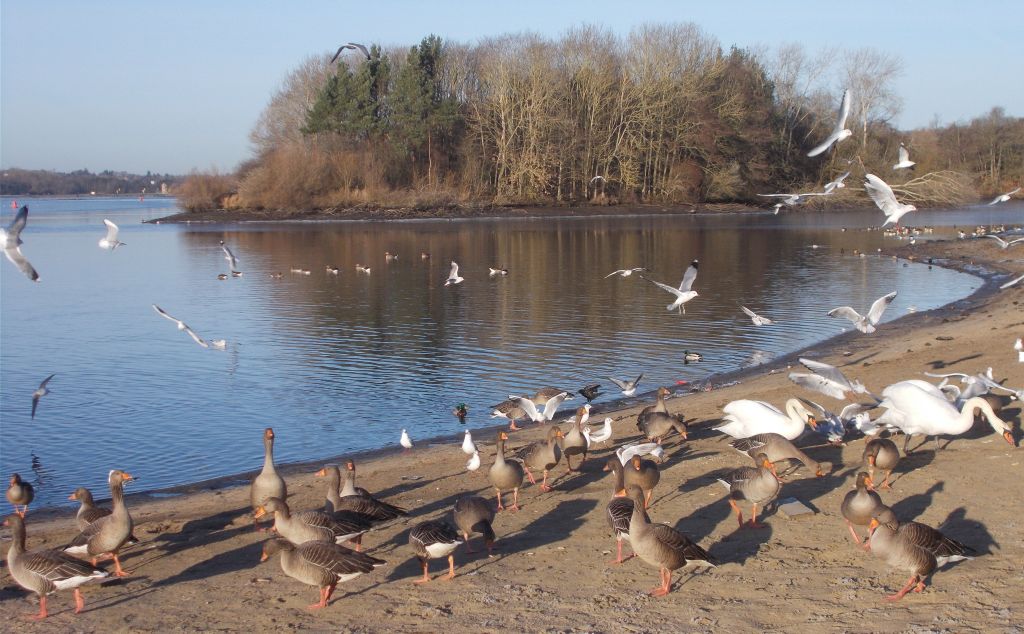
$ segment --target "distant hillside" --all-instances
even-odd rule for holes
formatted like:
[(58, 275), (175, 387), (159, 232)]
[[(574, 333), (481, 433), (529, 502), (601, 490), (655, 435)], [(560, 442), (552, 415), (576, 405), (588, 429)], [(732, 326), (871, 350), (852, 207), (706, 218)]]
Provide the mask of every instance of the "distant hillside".
[(24, 195), (70, 195), (93, 194), (100, 195), (119, 194), (168, 193), (175, 184), (183, 180), (182, 176), (148, 173), (141, 175), (107, 170), (99, 173), (92, 173), (87, 170), (79, 170), (67, 173), (44, 170), (28, 170), (16, 168), (8, 168), (0, 172), (0, 194), (7, 196)]

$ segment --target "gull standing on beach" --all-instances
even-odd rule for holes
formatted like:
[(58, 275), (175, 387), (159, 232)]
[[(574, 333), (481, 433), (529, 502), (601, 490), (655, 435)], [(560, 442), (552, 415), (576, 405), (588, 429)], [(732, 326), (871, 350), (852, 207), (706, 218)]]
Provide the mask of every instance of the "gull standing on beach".
[(31, 418), (34, 419), (39, 400), (44, 396), (50, 393), (47, 387), (48, 382), (55, 376), (55, 373), (49, 376), (40, 383), (38, 388), (33, 392), (32, 403)]
[(467, 455), (471, 455), (477, 452), (477, 448), (472, 438), (470, 430), (466, 430), (464, 435), (464, 439), (461, 446), (462, 451)]
[(400, 440), (400, 444), (407, 452), (413, 448), (413, 443), (406, 430), (402, 429)]
[(989, 206), (1008, 201), (1012, 198), (1012, 196), (1021, 191), (1021, 187), (1017, 187), (1017, 188), (1009, 192), (1000, 195), (996, 197), (988, 204)]
[(757, 314), (745, 306), (741, 305), (741, 308), (744, 313), (751, 318), (752, 322), (755, 326), (770, 325), (774, 323), (771, 319), (761, 316)]
[(915, 162), (909, 160), (909, 152), (905, 145), (901, 142), (899, 149), (899, 162), (893, 166), (893, 170), (907, 169), (910, 168), (916, 164)]
[(864, 184), (865, 190), (875, 203), (886, 215), (886, 221), (882, 224), (882, 228), (893, 222), (898, 228), (900, 218), (907, 213), (918, 209), (913, 205), (899, 203), (891, 187), (881, 179), (873, 174), (868, 173)]
[(22, 206), (11, 223), (4, 229), (0, 229), (0, 239), (6, 258), (31, 280), (35, 282), (39, 282), (39, 275), (21, 252), (20, 247), (23, 242), (19, 237), (27, 223), (28, 207)]
[(676, 296), (676, 298), (671, 304), (667, 305), (667, 310), (671, 311), (678, 308), (681, 314), (685, 314), (684, 304), (699, 295), (696, 291), (691, 290), (693, 284), (696, 278), (699, 264), (695, 258), (685, 272), (678, 289), (663, 283), (655, 281), (645, 277), (649, 281), (658, 287)]
[(459, 275), (459, 265), (454, 261), (452, 261), (450, 270), (449, 275), (444, 284), (444, 286), (448, 286), (458, 284), (463, 282), (464, 278)]
[(828, 150), (833, 144), (837, 144), (841, 141), (853, 135), (851, 130), (845, 128), (847, 118), (849, 114), (851, 103), (851, 93), (848, 88), (844, 93), (839, 111), (838, 118), (835, 126), (829, 136), (819, 145), (811, 150), (807, 155), (809, 157), (814, 157)]
[(875, 331), (875, 327), (878, 323), (886, 309), (898, 293), (894, 291), (874, 301), (866, 315), (862, 315), (852, 308), (848, 306), (839, 307), (829, 311), (827, 315), (831, 317), (844, 317), (852, 322), (857, 329), (865, 334), (869, 334)]
[(105, 236), (99, 240), (98, 245), (101, 248), (113, 251), (119, 246), (124, 246), (126, 243), (121, 242), (117, 239), (119, 228), (115, 223), (107, 219), (102, 220), (107, 228), (107, 232)]

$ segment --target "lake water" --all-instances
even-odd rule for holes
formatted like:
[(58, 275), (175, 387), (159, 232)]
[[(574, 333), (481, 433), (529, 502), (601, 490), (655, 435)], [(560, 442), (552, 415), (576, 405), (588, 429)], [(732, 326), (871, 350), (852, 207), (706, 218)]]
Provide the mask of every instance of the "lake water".
[[(592, 381), (605, 386), (597, 406), (621, 396), (604, 376), (633, 377), (643, 371), (642, 392), (681, 381), (695, 382), (832, 337), (850, 324), (826, 317), (826, 310), (845, 303), (862, 310), (883, 293), (900, 291), (884, 320), (940, 306), (979, 287), (977, 277), (879, 257), (855, 258), (854, 249), (872, 253), (891, 238), (855, 229), (880, 224), (879, 212), (520, 220), (258, 224), (239, 226), (142, 224), (140, 220), (173, 214), (173, 200), (91, 199), (22, 199), (31, 208), (22, 250), (39, 271), (41, 282), (33, 285), (5, 260), (0, 266), (0, 473), (18, 472), (37, 486), (37, 506), (61, 504), (75, 487), (85, 484), (104, 496), (107, 470), (120, 467), (141, 478), (135, 490), (155, 489), (256, 469), (262, 464), (261, 429), (274, 426), (278, 462), (306, 461), (395, 444), (403, 427), (417, 440), (463, 430), (450, 410), (460, 401), (469, 405), (469, 429), (492, 425), (488, 408), (513, 393), (530, 394), (544, 385), (576, 389)], [(700, 259), (695, 298), (682, 316), (665, 310), (671, 296), (638, 277), (604, 279), (605, 274), (624, 266), (648, 266), (650, 277), (676, 286), (691, 259)], [(913, 223), (937, 225), (936, 236), (952, 233), (952, 225), (1021, 221), (1021, 206), (918, 213)], [(229, 341), (226, 351), (203, 349), (151, 309), (154, 303), (183, 320), (202, 337)], [(120, 223), (125, 246), (112, 253), (97, 248), (104, 216)], [(228, 269), (219, 246), (221, 238), (236, 252), (243, 278), (216, 279)], [(56, 373), (34, 419), (30, 419), (32, 391), (49, 374)], [(741, 303), (778, 322), (758, 329), (738, 310)], [(450, 289), (442, 286), (453, 258), (467, 281)], [(700, 351), (704, 362), (684, 365), (683, 350)], [(509, 268), (508, 277), (488, 277), (491, 266)], [(356, 262), (373, 267), (369, 276), (354, 272)], [(385, 250), (399, 255), (397, 262), (385, 263)], [(328, 263), (341, 269), (337, 277), (324, 271)], [(289, 273), (298, 266), (312, 271), (310, 276)], [(2, 198), (5, 225), (13, 213)]]

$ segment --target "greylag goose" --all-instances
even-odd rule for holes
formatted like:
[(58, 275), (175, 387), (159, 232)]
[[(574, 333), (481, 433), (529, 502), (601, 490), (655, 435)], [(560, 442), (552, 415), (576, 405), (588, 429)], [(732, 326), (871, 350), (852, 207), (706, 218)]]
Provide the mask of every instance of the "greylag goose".
[(273, 539), (264, 544), (260, 561), (265, 561), (278, 551), (281, 555), (281, 568), (285, 574), (305, 584), (316, 586), (320, 589), (320, 601), (307, 607), (314, 609), (326, 607), (337, 584), (353, 579), (378, 567), (385, 565), (385, 561), (344, 547), (329, 541), (312, 541), (296, 545), (284, 539)]
[(688, 436), (687, 428), (685, 423), (683, 414), (669, 414), (658, 411), (651, 411), (638, 417), (637, 427), (647, 438), (659, 444), (674, 428), (685, 441)]
[(774, 463), (783, 460), (795, 460), (800, 462), (809, 469), (814, 471), (816, 477), (823, 477), (824, 473), (820, 464), (808, 456), (782, 435), (775, 433), (756, 434), (748, 438), (731, 441), (730, 446), (754, 459), (760, 453), (765, 454), (770, 462)]
[[(74, 501), (78, 501), (80, 506), (76, 514), (76, 522), (80, 531), (84, 530), (91, 524), (103, 517), (110, 515), (113, 512), (108, 508), (96, 506), (90, 490), (80, 486), (76, 491), (71, 494), (68, 499)], [(126, 542), (127, 546), (138, 544), (138, 540), (132, 533)]]
[(765, 526), (757, 522), (757, 508), (759, 504), (763, 507), (776, 498), (780, 489), (780, 483), (772, 464), (764, 453), (758, 453), (755, 458), (758, 467), (742, 467), (729, 473), (726, 479), (718, 479), (729, 490), (729, 503), (737, 515), (738, 524), (741, 529), (745, 526), (741, 511), (735, 501), (744, 499), (752, 502), (752, 514), (748, 525), (751, 529)]
[(100, 557), (112, 557), (115, 564), (115, 576), (123, 577), (130, 575), (122, 569), (118, 556), (119, 550), (127, 543), (133, 532), (133, 521), (124, 503), (124, 484), (135, 479), (129, 474), (120, 470), (112, 470), (109, 474), (108, 478), (112, 499), (112, 510), (110, 514), (97, 519), (80, 532), (63, 551), (75, 555), (84, 555), (90, 558), (95, 566)]
[[(264, 430), (263, 441), (265, 452), (264, 463), (262, 471), (252, 482), (250, 494), (251, 505), (255, 511), (267, 498), (274, 497), (283, 500), (287, 498), (287, 488), (284, 479), (276, 472), (273, 455), (273, 447), (275, 435), (273, 429), (269, 427)], [(259, 531), (258, 520), (254, 518), (254, 527)]]
[(867, 441), (863, 454), (863, 462), (869, 474), (873, 479), (875, 468), (885, 472), (884, 478), (879, 488), (886, 489), (890, 488), (888, 479), (900, 460), (899, 449), (895, 443), (886, 438), (875, 438)]
[(612, 472), (614, 477), (613, 482), (613, 496), (606, 506), (606, 518), (610, 527), (613, 531), (617, 544), (617, 556), (614, 563), (620, 564), (633, 556), (622, 559), (622, 538), (629, 539), (629, 526), (634, 506), (633, 500), (626, 496), (622, 463), (616, 458), (610, 458), (606, 464), (603, 470)]
[(350, 541), (359, 545), (360, 538), (370, 527), (369, 522), (352, 514), (340, 513), (329, 514), (317, 511), (308, 511), (292, 514), (287, 503), (277, 497), (270, 497), (256, 509), (255, 515), (259, 518), (272, 513), (274, 517), (273, 529), (284, 538), (297, 545), (311, 541), (339, 542)]
[(561, 461), (562, 451), (558, 445), (559, 439), (563, 438), (563, 433), (557, 426), (551, 426), (547, 431), (546, 440), (532, 443), (518, 452), (517, 456), (522, 462), (527, 476), (532, 484), (537, 484), (530, 468), (543, 472), (543, 479), (540, 487), (542, 491), (550, 491), (551, 487), (547, 483), (549, 471)]
[(515, 460), (505, 460), (505, 443), (508, 438), (508, 434), (502, 431), (497, 434), (497, 451), (495, 461), (488, 473), (489, 480), (496, 490), (497, 506), (498, 511), (505, 510), (502, 501), (502, 492), (512, 490), (514, 495), (512, 509), (518, 511), (518, 490), (522, 485), (524, 477), (524, 469), (521, 463)]
[(476, 552), (469, 547), (469, 537), (471, 533), (480, 533), (483, 537), (487, 550), (490, 555), (496, 537), (492, 527), (495, 511), (483, 497), (473, 495), (460, 497), (455, 503), (453, 510), (453, 519), (456, 525), (461, 532), (467, 545), (467, 553)]
[(340, 492), (339, 499), (328, 498), (333, 507), (327, 509), (332, 512), (348, 511), (366, 516), (374, 522), (388, 521), (407, 514), (406, 510), (378, 499), (371, 495), (366, 489), (355, 486), (355, 468), (354, 461), (350, 459), (346, 463), (345, 477)]
[(84, 600), (78, 587), (92, 580), (108, 577), (108, 573), (86, 562), (56, 550), (42, 549), (25, 552), (26, 534), (24, 521), (21, 515), (13, 514), (4, 521), (4, 526), (10, 527), (12, 532), (12, 541), (7, 554), (7, 565), (12, 578), (23, 588), (39, 595), (40, 613), (31, 616), (38, 621), (47, 617), (47, 596), (59, 590), (73, 588), (75, 601), (75, 614), (80, 613), (84, 607)]
[(671, 393), (669, 389), (663, 386), (657, 389), (656, 394), (656, 403), (652, 405), (646, 406), (641, 410), (638, 416), (638, 420), (646, 414), (653, 412), (660, 412), (665, 414), (669, 413), (665, 400)]
[(651, 596), (664, 596), (670, 592), (672, 572), (691, 563), (706, 567), (713, 567), (715, 563), (708, 553), (682, 533), (665, 524), (651, 524), (642, 508), (643, 494), (639, 487), (629, 486), (626, 491), (633, 502), (633, 509), (629, 525), (629, 537), (634, 553), (645, 562), (660, 569), (661, 585), (650, 592)]
[(562, 441), (562, 453), (565, 457), (567, 468), (569, 472), (578, 471), (572, 467), (570, 457), (574, 455), (582, 455), (579, 468), (586, 459), (589, 444), (582, 431), (582, 422), (585, 416), (589, 414), (589, 406), (585, 405), (577, 410), (575, 419), (568, 433), (564, 434)]
[[(645, 460), (635, 454), (627, 465), (622, 466), (624, 473), (624, 482), (626, 487), (637, 486), (641, 489), (644, 495), (644, 509), (649, 508), (649, 504), (654, 488), (660, 480), (660, 473), (657, 464), (650, 460)], [(619, 462), (618, 458), (613, 458), (609, 461)]]
[(507, 418), (510, 422), (509, 430), (514, 431), (520, 429), (516, 424), (517, 420), (526, 416), (526, 412), (519, 404), (518, 400), (509, 399), (494, 406), (492, 411), (491, 418)]
[(853, 525), (868, 526), (873, 516), (881, 509), (885, 507), (879, 495), (872, 490), (873, 483), (869, 474), (865, 472), (857, 473), (856, 488), (845, 495), (840, 507), (854, 541), (859, 545), (866, 545), (867, 538), (862, 540), (855, 530)]
[(905, 586), (895, 594), (888, 596), (887, 600), (898, 600), (912, 590), (916, 592), (922, 592), (929, 576), (938, 568), (946, 563), (971, 558), (966, 554), (969, 548), (926, 525), (915, 522), (901, 523), (887, 506), (876, 511), (870, 522), (870, 550), (893, 567), (911, 572), (911, 576)]
[[(6, 498), (14, 508), (14, 512), (23, 518), (27, 512), (29, 504), (34, 500), (34, 490), (32, 485), (22, 481), (19, 473), (13, 473), (10, 479), (10, 484), (6, 492)], [(17, 508), (20, 506), (24, 507), (21, 509)]]
[(432, 520), (422, 522), (413, 527), (409, 535), (409, 543), (413, 548), (416, 555), (420, 560), (423, 570), (423, 577), (414, 581), (414, 583), (426, 583), (431, 580), (428, 570), (428, 561), (432, 558), (447, 557), (449, 564), (449, 572), (445, 579), (450, 580), (455, 577), (454, 566), (454, 550), (463, 543), (456, 528), (444, 520)]

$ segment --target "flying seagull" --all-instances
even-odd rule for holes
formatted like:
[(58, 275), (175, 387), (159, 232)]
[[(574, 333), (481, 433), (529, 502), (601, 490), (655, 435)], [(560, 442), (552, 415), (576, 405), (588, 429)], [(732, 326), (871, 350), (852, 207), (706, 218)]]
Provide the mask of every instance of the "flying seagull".
[(1012, 196), (1021, 191), (1021, 186), (1011, 191), (1000, 195), (995, 198), (988, 204), (989, 206), (997, 204), (997, 203), (1006, 202), (1010, 200)]
[(631, 276), (635, 272), (648, 271), (649, 269), (642, 267), (633, 267), (635, 268), (624, 269), (620, 269), (612, 272), (603, 277), (606, 279), (613, 276), (618, 275), (621, 277), (627, 277)]
[(444, 284), (444, 286), (448, 286), (458, 284), (463, 282), (464, 278), (459, 275), (459, 265), (454, 261), (452, 261), (450, 270), (449, 275)]
[[(184, 331), (199, 345), (204, 348), (209, 348), (210, 344), (200, 337), (186, 324), (181, 320), (174, 317), (169, 314), (157, 305), (153, 304), (153, 308), (163, 317), (173, 322), (177, 325), (178, 330)], [(221, 340), (217, 340), (215, 348), (220, 349), (224, 349), (227, 343)]]
[(781, 204), (785, 205), (794, 206), (806, 202), (810, 197), (828, 195), (829, 192), (812, 192), (808, 193), (784, 194), (756, 194), (761, 197), (782, 198)]
[(850, 171), (846, 171), (835, 179), (824, 186), (824, 194), (831, 194), (835, 189), (845, 188), (844, 180), (849, 177), (851, 173)]
[(850, 320), (859, 331), (868, 334), (875, 331), (875, 327), (878, 323), (886, 309), (896, 296), (898, 292), (892, 292), (874, 301), (866, 315), (862, 315), (849, 306), (837, 307), (826, 314), (831, 317), (844, 317)]
[(623, 396), (633, 396), (641, 379), (643, 378), (642, 372), (636, 379), (629, 381), (623, 381), (610, 377), (606, 377), (617, 385), (621, 389)]
[(38, 388), (34, 392), (32, 398), (32, 403), (31, 418), (34, 419), (39, 400), (44, 396), (51, 392), (47, 389), (47, 385), (51, 379), (56, 375), (52, 374), (41, 382)]
[(838, 121), (829, 136), (819, 145), (811, 150), (807, 155), (809, 157), (814, 157), (828, 150), (833, 145), (853, 135), (852, 131), (845, 128), (847, 118), (849, 114), (851, 102), (851, 94), (848, 88), (844, 93), (839, 111)]
[(681, 314), (685, 313), (684, 304), (699, 295), (696, 291), (690, 290), (693, 284), (697, 275), (698, 267), (698, 260), (695, 258), (685, 272), (681, 283), (678, 289), (668, 285), (646, 278), (644, 278), (666, 291), (676, 296), (676, 298), (671, 304), (667, 305), (667, 310), (671, 311), (677, 308), (680, 310)]
[(371, 56), (366, 47), (362, 44), (350, 42), (339, 47), (329, 63), (334, 63), (340, 56), (343, 51), (347, 49), (358, 50), (365, 56), (366, 60), (370, 60)]
[(1004, 289), (1009, 288), (1024, 280), (1024, 275), (1022, 275), (1005, 283), (1000, 286), (1000, 289)]
[(14, 265), (32, 281), (39, 282), (39, 275), (21, 252), (20, 245), (24, 243), (19, 237), (27, 223), (28, 207), (22, 206), (11, 223), (4, 229), (0, 229), (0, 242), (3, 246), (4, 254)]
[(864, 185), (866, 191), (875, 203), (886, 215), (886, 221), (882, 224), (882, 228), (893, 222), (898, 228), (900, 218), (907, 213), (917, 209), (914, 205), (898, 203), (892, 188), (880, 178), (868, 172)]
[(231, 271), (233, 272), (237, 270), (237, 258), (222, 239), (219, 243), (225, 255), (225, 259), (229, 264)]
[(996, 235), (991, 234), (987, 234), (981, 237), (991, 238), (997, 241), (1002, 249), (1006, 249), (1015, 244), (1024, 242), (1024, 237), (1011, 240), (1008, 241)]
[(558, 407), (565, 399), (571, 396), (566, 392), (562, 392), (547, 400), (544, 406), (543, 410), (538, 410), (536, 405), (532, 399), (514, 395), (509, 395), (507, 400), (516, 402), (518, 405), (532, 421), (539, 423), (553, 420)]
[(851, 381), (836, 367), (825, 363), (800, 357), (799, 362), (814, 374), (800, 373), (789, 373), (789, 379), (798, 385), (840, 400), (845, 400), (848, 392), (868, 394), (867, 390), (863, 384), (856, 380)]
[(744, 313), (750, 317), (752, 321), (755, 326), (770, 325), (774, 323), (771, 319), (761, 316), (757, 314), (745, 306), (741, 305), (740, 307)]
[(105, 218), (103, 221), (107, 229), (105, 237), (99, 240), (98, 244), (100, 248), (107, 249), (111, 251), (115, 250), (118, 246), (124, 246), (126, 243), (121, 242), (117, 239), (119, 228), (115, 223)]
[(893, 170), (907, 169), (915, 165), (916, 163), (909, 160), (909, 152), (905, 145), (901, 142), (899, 149), (899, 162), (893, 166)]

